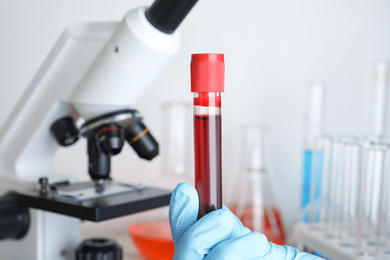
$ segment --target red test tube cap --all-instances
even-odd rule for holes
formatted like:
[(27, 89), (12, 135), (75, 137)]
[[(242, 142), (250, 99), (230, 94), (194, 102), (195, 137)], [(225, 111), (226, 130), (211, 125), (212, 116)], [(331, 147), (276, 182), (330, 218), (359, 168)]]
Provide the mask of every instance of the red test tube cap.
[(200, 93), (209, 92), (224, 92), (225, 65), (224, 62), (224, 54), (212, 53), (206, 53), (202, 54), (192, 54), (191, 63), (191, 92), (196, 92)]

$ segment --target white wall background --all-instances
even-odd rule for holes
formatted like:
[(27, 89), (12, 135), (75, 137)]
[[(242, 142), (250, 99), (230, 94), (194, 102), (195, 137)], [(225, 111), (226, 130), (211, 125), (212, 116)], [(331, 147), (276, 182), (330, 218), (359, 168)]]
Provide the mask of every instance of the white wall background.
[[(271, 0), (201, 0), (181, 27), (182, 37), (182, 48), (165, 72), (136, 105), (145, 117), (145, 121), (157, 138), (161, 138), (162, 123), (160, 105), (165, 102), (174, 100), (192, 102), (190, 91), (189, 70), (190, 54), (198, 52), (220, 52), (225, 54), (226, 68), (226, 89), (223, 99), (223, 167), (225, 176), (230, 176), (234, 167), (238, 144), (237, 133), (239, 124), (262, 123), (269, 126), (269, 150), (280, 193), (281, 206), (289, 228), (298, 217), (300, 195), (303, 125), (307, 85), (312, 80), (327, 81), (325, 118), (326, 132), (338, 132), (362, 135), (369, 130), (373, 61), (380, 59), (390, 59), (390, 1), (386, 0)], [(67, 25), (80, 22), (120, 20), (127, 10), (143, 5), (149, 5), (152, 1), (140, 0), (55, 0), (0, 0), (0, 126), (17, 102), (63, 30)], [(139, 160), (130, 148), (125, 148), (123, 153), (113, 160), (112, 174), (114, 178), (130, 182), (148, 181), (159, 169), (161, 162), (159, 158), (151, 163)], [(79, 142), (75, 147), (61, 150), (55, 157), (56, 168), (60, 171), (87, 178), (86, 151), (85, 143)]]

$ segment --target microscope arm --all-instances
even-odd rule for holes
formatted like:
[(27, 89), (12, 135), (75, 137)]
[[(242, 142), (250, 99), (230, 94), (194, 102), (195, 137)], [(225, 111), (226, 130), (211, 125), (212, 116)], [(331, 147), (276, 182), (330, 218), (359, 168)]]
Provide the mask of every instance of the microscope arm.
[[(35, 182), (40, 176), (49, 176), (53, 174), (52, 158), (58, 146), (50, 131), (50, 127), (58, 118), (71, 115), (75, 121), (81, 116), (86, 121), (106, 113), (127, 108), (137, 101), (144, 92), (159, 75), (173, 56), (179, 49), (179, 34), (175, 30), (185, 16), (197, 1), (191, 0), (157, 0), (149, 9), (139, 8), (128, 13), (120, 23), (101, 23), (74, 25), (67, 28), (60, 38), (20, 101), (10, 115), (0, 132), (0, 175), (8, 179), (7, 186), (15, 181), (15, 188), (20, 188), (20, 182)], [(168, 10), (174, 13), (185, 13), (177, 18), (169, 20)], [(150, 15), (146, 17), (145, 12)]]
[[(118, 23), (97, 23), (93, 24), (74, 25), (67, 28), (60, 38), (23, 96), (8, 118), (0, 132), (0, 173), (2, 177), (8, 179), (7, 184), (8, 188), (20, 188), (20, 182), (36, 182), (40, 176), (51, 176), (54, 172), (52, 165), (52, 160), (58, 145), (50, 133), (50, 125), (60, 117), (72, 114), (75, 120), (79, 117), (79, 113), (73, 109), (68, 100), (81, 79), (116, 28)], [(18, 183), (17, 187), (9, 187), (11, 179)]]
[[(63, 196), (58, 192), (49, 192), (53, 185), (60, 189), (58, 181), (68, 180), (69, 176), (58, 179), (52, 166), (53, 156), (59, 144), (52, 134), (51, 127), (61, 118), (71, 116), (74, 122), (81, 117), (87, 122), (93, 122), (103, 116), (115, 114), (134, 104), (158, 76), (179, 48), (179, 35), (175, 30), (198, 0), (156, 0), (148, 10), (141, 8), (129, 12), (120, 23), (90, 23), (70, 26), (63, 33), (21, 99), (0, 130), (0, 195), (10, 191), (16, 191), (16, 202), (12, 197), (10, 203), (23, 210), (27, 207), (28, 223), (22, 223), (21, 232), (0, 234), (0, 239), (24, 237), (18, 240), (8, 239), (0, 243), (0, 251), (3, 259), (30, 259), (34, 260), (51, 259), (74, 260), (74, 250), (79, 242), (80, 219), (95, 221), (101, 221), (169, 204), (170, 192), (156, 188), (132, 186), (128, 187), (114, 182), (107, 190), (111, 188), (116, 189), (109, 194), (102, 193), (98, 186), (86, 187), (94, 191), (81, 198), (77, 196)], [(65, 186), (63, 192), (70, 192), (65, 188), (76, 188), (84, 183), (72, 183)], [(38, 179), (44, 176), (49, 177), (50, 183), (44, 177), (38, 190), (36, 186)], [(13, 218), (19, 219), (11, 207)], [(0, 216), (8, 220), (8, 215)], [(23, 232), (27, 226), (28, 233)], [(88, 181), (87, 185), (94, 184)]]

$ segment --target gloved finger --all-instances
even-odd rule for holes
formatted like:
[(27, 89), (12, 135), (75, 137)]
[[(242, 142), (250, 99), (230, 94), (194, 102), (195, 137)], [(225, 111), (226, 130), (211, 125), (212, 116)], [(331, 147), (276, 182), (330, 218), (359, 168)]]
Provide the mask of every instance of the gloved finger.
[(169, 211), (169, 219), (173, 241), (175, 246), (176, 246), (181, 238), (183, 233), (192, 225), (197, 221), (197, 217), (199, 206), (199, 202), (198, 195), (196, 189), (192, 185), (185, 183), (179, 183), (173, 192), (171, 197)]
[(302, 252), (293, 247), (287, 246), (280, 246), (268, 241), (264, 234), (256, 232), (252, 232), (239, 238), (224, 241), (215, 246), (206, 257), (205, 260), (210, 260), (221, 259), (228, 260), (232, 259), (265, 260), (281, 259), (292, 260), (325, 260), (313, 255)]
[(234, 225), (231, 233), (229, 238), (228, 239), (239, 237), (246, 234), (250, 233), (251, 231), (250, 229), (244, 226), (243, 225), (237, 216), (233, 213), (224, 205), (223, 204), (223, 209), (225, 209), (229, 211), (234, 219), (236, 224)]
[(271, 242), (269, 242), (269, 247), (267, 248), (261, 248), (261, 257), (260, 259), (264, 260), (279, 259), (283, 259), (304, 260), (322, 260), (324, 259), (304, 252), (301, 252), (297, 249), (293, 247), (284, 245), (284, 246), (277, 245)]
[(190, 260), (202, 259), (218, 244), (228, 239), (235, 238), (246, 234), (250, 232), (250, 230), (242, 226), (241, 222), (227, 209), (220, 209), (209, 213), (203, 217), (190, 227), (182, 236), (176, 248), (175, 246), (176, 251), (173, 259), (192, 259)]
[[(261, 233), (256, 232), (252, 232), (243, 236), (233, 239), (227, 240), (218, 244), (210, 251), (205, 260), (214, 260), (218, 259), (229, 260), (237, 260), (241, 259), (250, 260), (258, 260), (262, 258), (269, 248), (269, 243), (265, 235)], [(273, 259), (279, 259), (278, 257)]]

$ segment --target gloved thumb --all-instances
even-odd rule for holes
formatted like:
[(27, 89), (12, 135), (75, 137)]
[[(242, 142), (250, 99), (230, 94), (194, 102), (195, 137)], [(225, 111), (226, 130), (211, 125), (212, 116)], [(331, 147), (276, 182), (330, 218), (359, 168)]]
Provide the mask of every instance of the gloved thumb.
[(184, 232), (197, 221), (197, 217), (199, 205), (199, 201), (197, 192), (195, 188), (191, 185), (186, 183), (179, 183), (173, 192), (171, 197), (169, 211), (169, 218), (172, 236), (175, 247), (180, 240)]
[(216, 245), (229, 239), (233, 239), (244, 235), (250, 233), (249, 229), (242, 226), (241, 222), (227, 209), (218, 209), (207, 214), (191, 226), (182, 236), (179, 242), (175, 247), (176, 251), (173, 259), (203, 259)]

